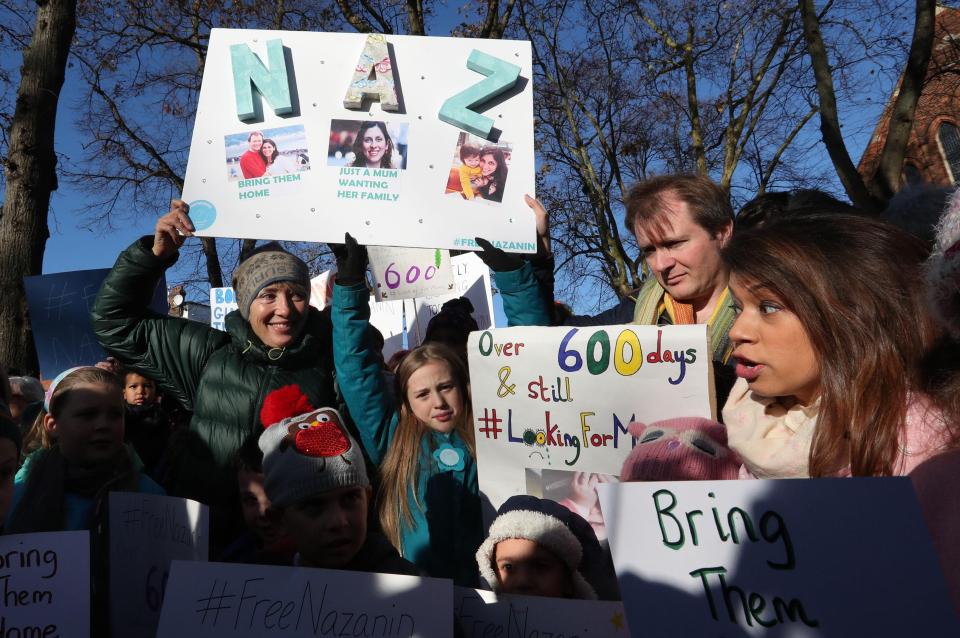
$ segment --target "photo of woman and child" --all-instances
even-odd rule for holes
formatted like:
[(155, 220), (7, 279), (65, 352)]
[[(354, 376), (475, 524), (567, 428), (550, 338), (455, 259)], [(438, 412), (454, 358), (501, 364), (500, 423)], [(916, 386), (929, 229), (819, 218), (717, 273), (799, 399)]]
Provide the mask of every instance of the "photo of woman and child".
[(511, 145), (504, 143), (492, 144), (482, 139), (462, 132), (459, 137), (446, 189), (446, 194), (456, 193), (468, 200), (479, 200), (502, 202), (511, 153)]
[(274, 129), (268, 129), (228, 135), (225, 139), (228, 173), (228, 179), (232, 181), (289, 174), (309, 170), (310, 166), (304, 126), (291, 126)]
[(391, 124), (379, 121), (332, 120), (328, 151), (328, 165), (365, 168), (406, 169), (407, 141), (408, 124)]

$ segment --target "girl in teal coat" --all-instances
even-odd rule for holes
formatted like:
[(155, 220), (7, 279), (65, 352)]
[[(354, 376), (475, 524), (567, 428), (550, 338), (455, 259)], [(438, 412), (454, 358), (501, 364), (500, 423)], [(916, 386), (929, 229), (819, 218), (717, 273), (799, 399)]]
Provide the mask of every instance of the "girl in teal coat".
[[(369, 325), (369, 293), (363, 280), (367, 262), (365, 249), (347, 234), (345, 246), (333, 247), (339, 263), (332, 310), (334, 362), (341, 391), (371, 462), (380, 467), (379, 515), (382, 529), (403, 555), (431, 576), (453, 578), (459, 585), (474, 586), (478, 580), (475, 554), (484, 537), (476, 467), (473, 423), (469, 392), (469, 379), (464, 361), (449, 348), (436, 342), (423, 345), (406, 356), (396, 372), (396, 407), (385, 390), (380, 359), (370, 346), (367, 332)], [(538, 309), (531, 309), (523, 319), (531, 325), (545, 325), (549, 319)]]
[(383, 531), (403, 555), (430, 576), (452, 578), (459, 584), (474, 586), (478, 576), (474, 556), (483, 539), (468, 380), (464, 364), (454, 352), (442, 344), (426, 344), (407, 355), (396, 372), (397, 406), (391, 405), (382, 373), (382, 366), (367, 338), (369, 319), (369, 293), (363, 282), (343, 286), (341, 274), (333, 294), (334, 359), (342, 393), (370, 460), (380, 468), (379, 517)]

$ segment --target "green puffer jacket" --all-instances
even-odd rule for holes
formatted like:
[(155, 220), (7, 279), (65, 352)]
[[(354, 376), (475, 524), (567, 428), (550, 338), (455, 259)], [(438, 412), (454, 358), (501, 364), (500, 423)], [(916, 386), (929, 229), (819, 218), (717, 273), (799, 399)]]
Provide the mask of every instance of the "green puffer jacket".
[(329, 313), (311, 308), (304, 334), (295, 346), (283, 350), (266, 348), (237, 310), (225, 317), (226, 333), (196, 322), (155, 314), (147, 308), (160, 274), (177, 260), (161, 261), (152, 252), (152, 237), (143, 237), (122, 253), (101, 287), (92, 312), (93, 328), (102, 346), (125, 365), (151, 378), (193, 413), (189, 431), (172, 443), (167, 455), (168, 464), (162, 481), (170, 493), (195, 499), (213, 505), (229, 505), (235, 484), (234, 454), (248, 435), (262, 431), (261, 410), (264, 399), (272, 390), (296, 384), (313, 406), (340, 407), (335, 390)]

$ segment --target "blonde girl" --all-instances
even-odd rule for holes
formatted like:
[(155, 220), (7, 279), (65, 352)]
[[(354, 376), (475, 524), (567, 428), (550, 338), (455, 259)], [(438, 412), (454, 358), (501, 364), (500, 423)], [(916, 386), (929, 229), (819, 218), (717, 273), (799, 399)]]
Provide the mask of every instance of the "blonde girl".
[(397, 406), (392, 405), (385, 387), (382, 359), (368, 340), (369, 314), (369, 294), (362, 277), (366, 264), (365, 251), (348, 237), (347, 249), (342, 250), (333, 297), (333, 331), (334, 357), (340, 388), (370, 461), (380, 468), (379, 518), (384, 532), (405, 558), (431, 576), (452, 578), (459, 584), (474, 586), (478, 580), (475, 553), (483, 539), (467, 372), (461, 359), (445, 345), (433, 343), (415, 349), (404, 358), (396, 373)]

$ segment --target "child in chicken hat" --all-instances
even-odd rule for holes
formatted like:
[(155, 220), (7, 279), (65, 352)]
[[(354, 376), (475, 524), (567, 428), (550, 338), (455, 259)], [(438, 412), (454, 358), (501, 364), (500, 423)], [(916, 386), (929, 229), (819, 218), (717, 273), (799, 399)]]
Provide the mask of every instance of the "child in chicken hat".
[(314, 409), (296, 386), (287, 386), (274, 391), (264, 402), (264, 411), (279, 417), (285, 410), (293, 414), (266, 428), (258, 441), (263, 454), (264, 488), (271, 503), (270, 516), (297, 545), (295, 565), (369, 572), (418, 575), (417, 567), (402, 558), (384, 536), (367, 528), (371, 489), (360, 448), (345, 428), (340, 414), (333, 408)]

